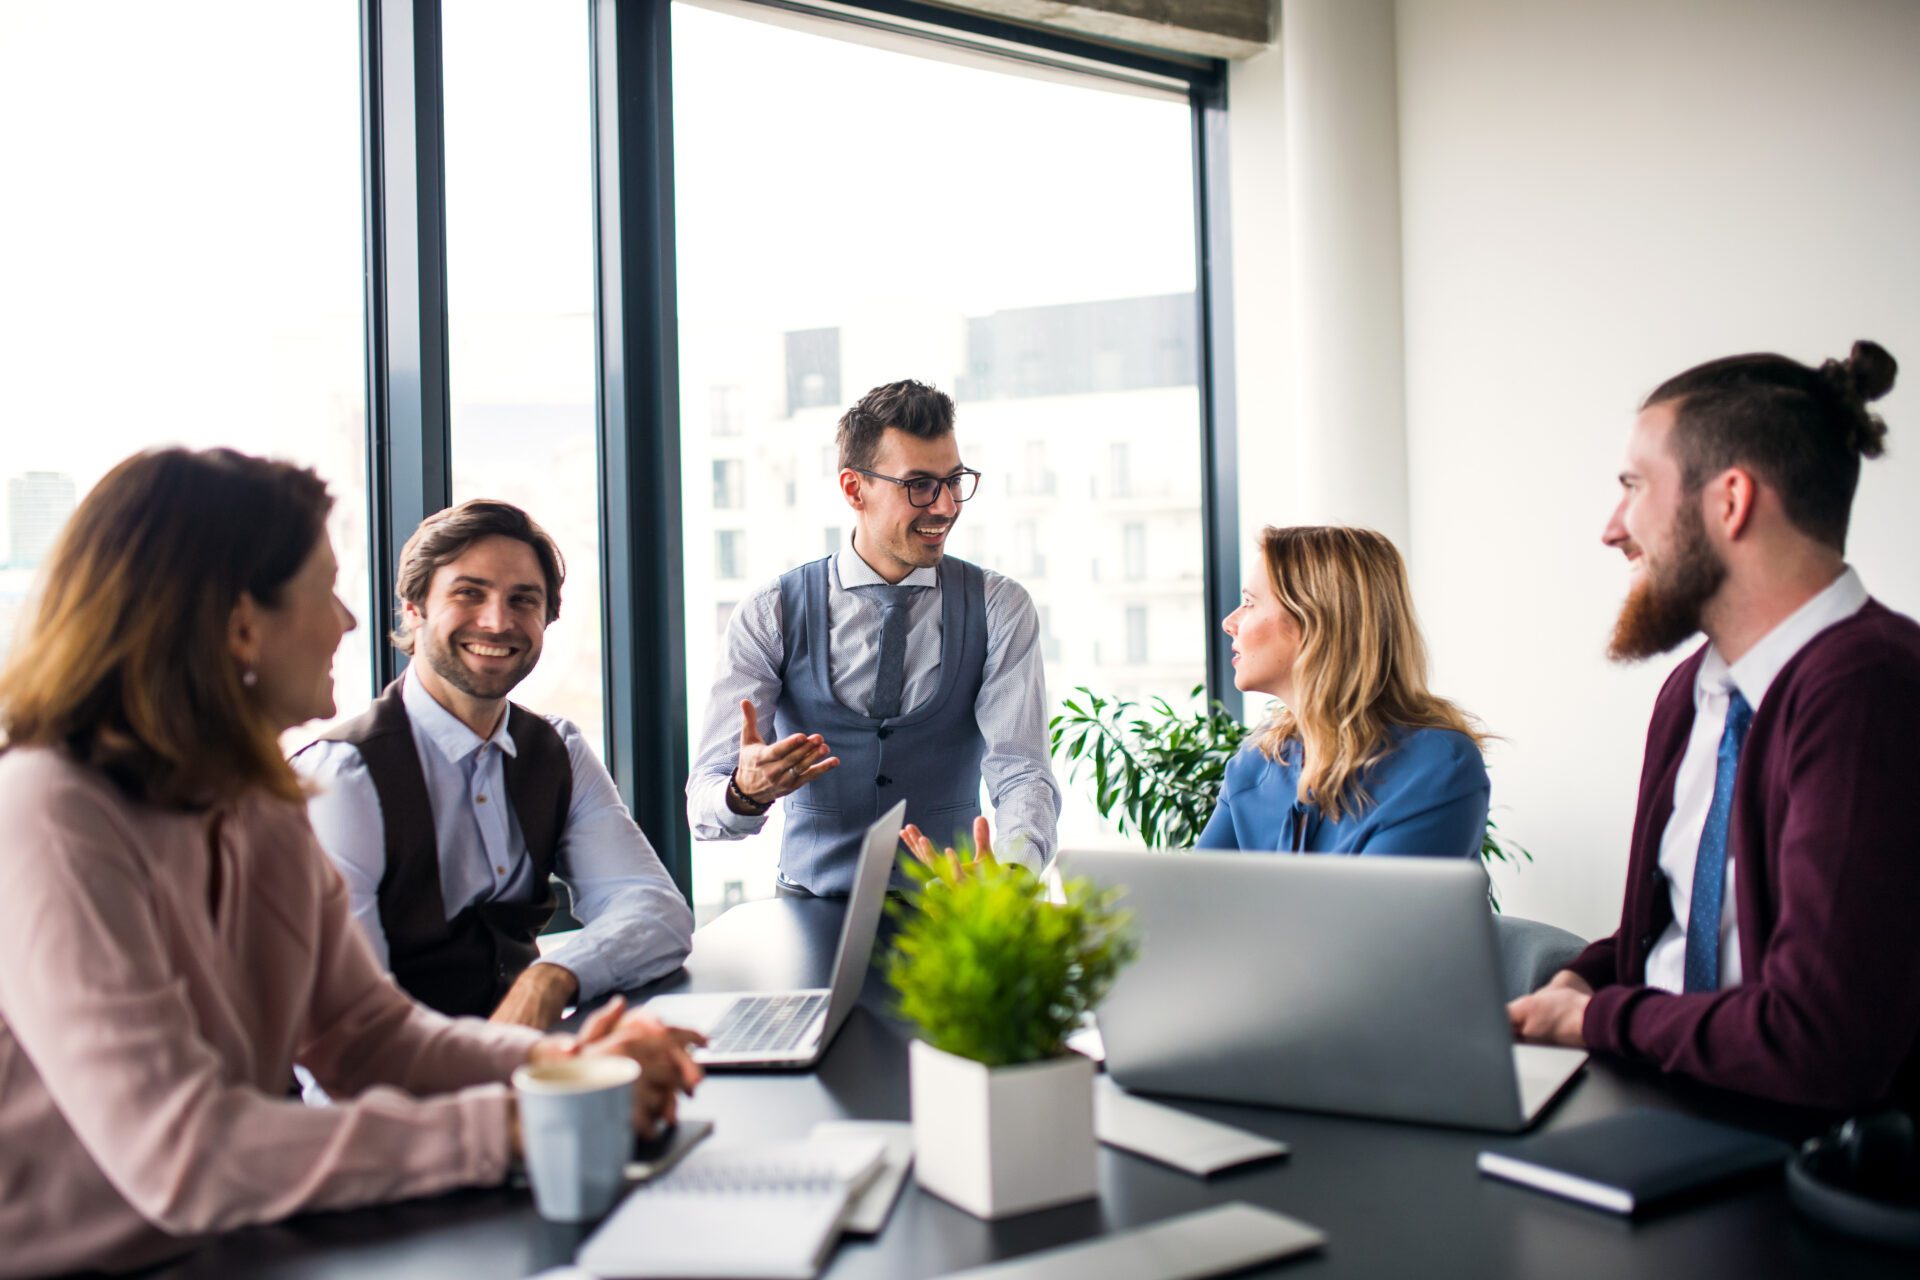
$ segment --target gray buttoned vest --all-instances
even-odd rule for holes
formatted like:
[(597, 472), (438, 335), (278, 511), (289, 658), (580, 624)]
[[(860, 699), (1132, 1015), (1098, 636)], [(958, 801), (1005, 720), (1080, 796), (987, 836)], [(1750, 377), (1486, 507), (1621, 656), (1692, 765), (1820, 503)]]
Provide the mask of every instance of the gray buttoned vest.
[(936, 689), (924, 703), (883, 721), (841, 704), (830, 687), (828, 621), (831, 557), (790, 570), (780, 578), (783, 643), (782, 691), (777, 706), (778, 733), (820, 733), (841, 764), (785, 799), (785, 828), (778, 871), (785, 881), (822, 897), (850, 894), (866, 828), (902, 797), (907, 801), (906, 819), (942, 847), (970, 831), (979, 810), (980, 769), (986, 745), (975, 717), (975, 703), (983, 681), (987, 644), (983, 572), (972, 564), (946, 556), (938, 567), (941, 596), (942, 650)]

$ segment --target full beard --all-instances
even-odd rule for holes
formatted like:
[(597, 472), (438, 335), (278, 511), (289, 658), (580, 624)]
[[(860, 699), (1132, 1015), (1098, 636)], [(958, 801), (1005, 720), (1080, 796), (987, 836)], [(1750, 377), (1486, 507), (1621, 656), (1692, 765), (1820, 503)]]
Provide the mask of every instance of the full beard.
[(1702, 629), (1702, 612), (1727, 577), (1726, 567), (1713, 551), (1697, 508), (1684, 503), (1675, 526), (1675, 546), (1670, 565), (1661, 569), (1648, 560), (1639, 581), (1622, 606), (1607, 651), (1609, 658), (1624, 662), (1644, 659), (1669, 651)]

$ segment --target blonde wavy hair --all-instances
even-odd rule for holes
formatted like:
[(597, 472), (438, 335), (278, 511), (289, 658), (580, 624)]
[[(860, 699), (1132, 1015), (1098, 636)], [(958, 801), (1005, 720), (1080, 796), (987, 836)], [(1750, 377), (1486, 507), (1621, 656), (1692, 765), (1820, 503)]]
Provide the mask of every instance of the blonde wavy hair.
[(1427, 654), (1417, 623), (1403, 558), (1388, 538), (1370, 529), (1336, 526), (1264, 528), (1259, 543), (1275, 595), (1300, 631), (1300, 647), (1294, 670), (1295, 705), (1282, 706), (1259, 732), (1256, 744), (1269, 758), (1279, 760), (1288, 741), (1300, 742), (1304, 756), (1297, 798), (1315, 803), (1330, 819), (1361, 812), (1372, 803), (1362, 781), (1365, 771), (1388, 753), (1392, 726), (1457, 730), (1482, 747), (1488, 737), (1471, 717), (1427, 688)]

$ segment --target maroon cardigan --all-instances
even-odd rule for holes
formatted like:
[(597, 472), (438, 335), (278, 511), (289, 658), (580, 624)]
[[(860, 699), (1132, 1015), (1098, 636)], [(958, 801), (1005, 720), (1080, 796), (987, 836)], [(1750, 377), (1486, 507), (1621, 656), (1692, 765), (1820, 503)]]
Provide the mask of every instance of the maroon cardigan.
[(1582, 1026), (1588, 1046), (1744, 1093), (1807, 1106), (1855, 1110), (1885, 1099), (1920, 1104), (1920, 624), (1871, 600), (1854, 616), (1814, 636), (1780, 671), (1753, 717), (1736, 779), (1727, 847), (1737, 869), (1735, 892), (1743, 982), (1719, 992), (1677, 995), (1644, 986), (1646, 957), (1673, 917), (1658, 852), (1694, 715), (1694, 684), (1705, 646), (1674, 671), (1658, 697), (1649, 730), (1621, 924), (1615, 934), (1592, 943), (1569, 967), (1595, 989)]

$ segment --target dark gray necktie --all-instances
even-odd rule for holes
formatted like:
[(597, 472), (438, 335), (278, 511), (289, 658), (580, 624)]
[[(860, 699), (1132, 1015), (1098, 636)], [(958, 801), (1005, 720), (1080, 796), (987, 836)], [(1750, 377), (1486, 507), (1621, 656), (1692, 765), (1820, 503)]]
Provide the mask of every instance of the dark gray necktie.
[(888, 719), (900, 715), (903, 690), (909, 602), (917, 588), (894, 586), (873, 586), (865, 589), (881, 602), (882, 610), (879, 634), (875, 685), (869, 706), (869, 714), (876, 719)]

